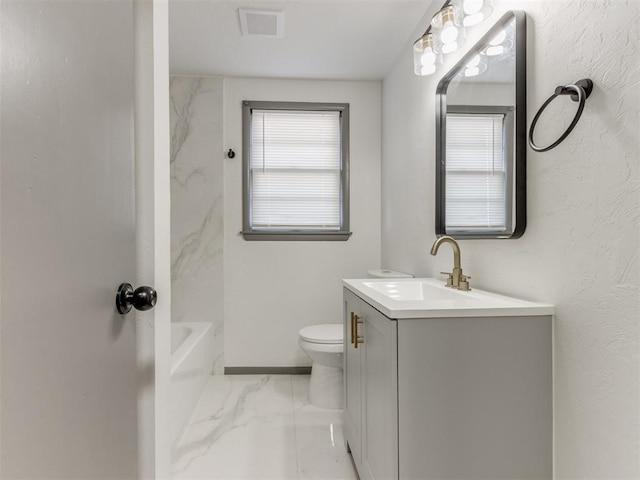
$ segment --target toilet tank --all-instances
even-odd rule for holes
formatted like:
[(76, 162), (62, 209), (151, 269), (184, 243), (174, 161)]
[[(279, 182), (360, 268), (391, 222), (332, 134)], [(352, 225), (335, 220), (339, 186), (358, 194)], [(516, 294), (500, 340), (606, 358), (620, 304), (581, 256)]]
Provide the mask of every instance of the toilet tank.
[(377, 269), (375, 270), (370, 270), (366, 273), (368, 273), (368, 278), (413, 278), (413, 275), (407, 273), (386, 269)]

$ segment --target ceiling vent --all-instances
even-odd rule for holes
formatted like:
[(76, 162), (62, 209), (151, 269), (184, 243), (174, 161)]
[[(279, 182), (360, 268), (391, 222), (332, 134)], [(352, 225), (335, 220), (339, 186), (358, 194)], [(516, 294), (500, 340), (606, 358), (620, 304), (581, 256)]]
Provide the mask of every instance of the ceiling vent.
[(283, 11), (256, 10), (250, 9), (242, 9), (238, 9), (242, 35), (247, 36), (254, 36), (279, 38), (283, 38), (284, 18)]

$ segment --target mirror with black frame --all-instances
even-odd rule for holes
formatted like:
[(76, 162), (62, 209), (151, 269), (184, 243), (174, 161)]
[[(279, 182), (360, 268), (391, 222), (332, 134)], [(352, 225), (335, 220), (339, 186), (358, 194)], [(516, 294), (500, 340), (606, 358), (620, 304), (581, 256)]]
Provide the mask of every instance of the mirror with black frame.
[(526, 17), (524, 12), (510, 11), (501, 18), (439, 82), (436, 93), (436, 234), (465, 239), (508, 238), (515, 239), (523, 235), (526, 225)]

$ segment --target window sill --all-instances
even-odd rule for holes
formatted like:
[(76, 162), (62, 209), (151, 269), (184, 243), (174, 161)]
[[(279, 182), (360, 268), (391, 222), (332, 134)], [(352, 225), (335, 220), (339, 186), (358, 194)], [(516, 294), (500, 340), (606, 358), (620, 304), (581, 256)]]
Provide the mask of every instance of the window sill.
[(319, 232), (286, 231), (241, 231), (240, 233), (246, 241), (347, 241), (353, 232), (343, 231)]

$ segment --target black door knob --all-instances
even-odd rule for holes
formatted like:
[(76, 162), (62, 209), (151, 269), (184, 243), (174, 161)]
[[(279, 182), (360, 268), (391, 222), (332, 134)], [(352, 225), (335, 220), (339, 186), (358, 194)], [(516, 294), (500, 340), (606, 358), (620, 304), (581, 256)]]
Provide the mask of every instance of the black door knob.
[(138, 310), (143, 311), (149, 310), (153, 308), (157, 301), (157, 292), (152, 287), (142, 286), (134, 290), (131, 284), (124, 283), (119, 286), (116, 298), (116, 306), (119, 313), (124, 314), (128, 313), (131, 309), (133, 307)]

